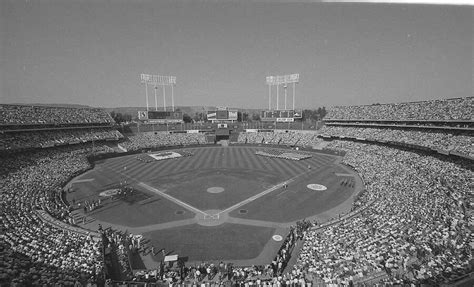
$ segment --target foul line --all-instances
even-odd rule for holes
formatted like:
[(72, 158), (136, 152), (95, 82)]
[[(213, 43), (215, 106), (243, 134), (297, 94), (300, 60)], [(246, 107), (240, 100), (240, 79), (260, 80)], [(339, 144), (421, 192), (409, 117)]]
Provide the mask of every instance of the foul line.
[(293, 178), (278, 184), (264, 191), (246, 199), (226, 209), (221, 211), (216, 214), (227, 213), (228, 213), (242, 206), (259, 198), (273, 191), (282, 187), (282, 186), (291, 182), (295, 179)]
[(283, 185), (288, 184), (292, 182), (297, 178), (304, 175), (315, 172), (320, 169), (304, 172), (295, 176), (268, 189), (261, 192), (234, 205), (228, 208), (217, 213), (218, 215), (224, 213), (228, 213), (240, 207), (257, 199), (273, 191), (282, 187)]
[(95, 180), (94, 178), (91, 178), (87, 179), (78, 179), (71, 182), (71, 184), (86, 182), (90, 182)]
[(208, 215), (208, 214), (186, 203), (167, 194), (142, 182), (139, 182), (138, 185), (139, 185), (150, 191), (155, 193), (185, 208), (195, 213), (203, 214), (204, 215)]

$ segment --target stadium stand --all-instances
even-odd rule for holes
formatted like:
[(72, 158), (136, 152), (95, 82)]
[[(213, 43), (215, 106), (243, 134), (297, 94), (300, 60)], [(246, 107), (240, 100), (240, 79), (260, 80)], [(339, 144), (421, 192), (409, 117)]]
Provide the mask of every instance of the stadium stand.
[(43, 130), (26, 130), (0, 133), (0, 150), (19, 150), (37, 148), (41, 148), (80, 143), (86, 142), (112, 140), (116, 141), (124, 137), (119, 132), (112, 128), (98, 127), (100, 128), (82, 129), (77, 129)]
[(60, 107), (38, 106), (16, 105), (0, 105), (0, 125), (56, 125), (68, 125), (77, 124), (81, 125), (88, 124), (113, 124), (114, 122), (110, 115), (103, 110), (98, 108), (78, 108)]
[(238, 140), (237, 142), (243, 144), (268, 144), (288, 146), (292, 146), (311, 147), (317, 145), (323, 141), (322, 139), (318, 138), (316, 132), (308, 132), (290, 131), (286, 132), (244, 132), (239, 133)]
[(144, 133), (141, 133), (129, 136), (127, 140), (120, 144), (126, 149), (131, 151), (143, 149), (148, 148), (153, 148), (163, 146), (193, 145), (198, 144), (207, 144), (207, 142), (204, 134), (198, 133), (175, 133), (171, 134), (167, 132), (148, 132)]
[(474, 153), (473, 138), (467, 132), (449, 131), (444, 132), (437, 130), (404, 129), (384, 128), (369, 128), (353, 126), (347, 126), (343, 127), (339, 126), (325, 126), (320, 132), (321, 134), (329, 136), (341, 136), (357, 138), (363, 138), (378, 141), (396, 141), (411, 144), (425, 146), (434, 149), (438, 149), (448, 151), (455, 151), (469, 156), (474, 157)]
[(458, 276), (471, 271), (470, 262), (472, 258), (470, 245), (469, 216), (466, 210), (471, 207), (468, 199), (472, 194), (470, 179), (474, 173), (468, 162), (452, 161), (428, 155), (383, 146), (345, 141), (333, 141), (329, 147), (346, 151), (344, 163), (355, 168), (365, 181), (367, 192), (363, 193), (361, 200), (366, 201), (375, 200), (375, 203), (355, 217), (324, 229), (311, 231), (305, 235), (305, 243), (294, 268), (306, 270), (317, 275), (327, 284), (349, 284), (349, 280), (355, 283), (371, 274), (383, 272), (387, 275), (383, 282), (395, 284), (424, 283), (434, 285), (449, 282)]
[(356, 120), (360, 119), (367, 120), (397, 120), (404, 121), (408, 120), (425, 121), (467, 120), (472, 121), (473, 115), (474, 97), (468, 97), (466, 98), (460, 98), (441, 100), (436, 100), (390, 104), (383, 104), (360, 106), (340, 106), (331, 108), (324, 120), (344, 119), (349, 120)]
[[(0, 180), (1, 184), (0, 285), (36, 286), (102, 284), (109, 275), (109, 263), (104, 254), (112, 254), (118, 259), (120, 272), (136, 282), (220, 282), (226, 278), (253, 285), (304, 285), (311, 282), (313, 286), (335, 285), (418, 284), (437, 285), (453, 282), (472, 272), (472, 181), (474, 177), (472, 161), (472, 131), (446, 127), (436, 130), (425, 126), (427, 121), (432, 125), (445, 126), (448, 121), (465, 121), (472, 127), (472, 98), (352, 107), (338, 107), (329, 111), (327, 124), (319, 134), (312, 132), (240, 132), (236, 142), (243, 144), (263, 144), (287, 146), (315, 147), (324, 142), (326, 148), (344, 152), (343, 163), (354, 168), (364, 180), (366, 190), (356, 200), (350, 215), (320, 226), (298, 223), (288, 235), (273, 262), (263, 266), (236, 267), (229, 263), (204, 263), (183, 268), (184, 274), (162, 267), (158, 270), (143, 271), (139, 274), (131, 274), (127, 253), (135, 247), (133, 235), (111, 230), (99, 230), (100, 234), (79, 229), (71, 215), (72, 207), (62, 199), (63, 186), (74, 176), (92, 167), (87, 158), (93, 153), (109, 153), (113, 150), (102, 142), (124, 138), (113, 126), (113, 119), (101, 109), (0, 105)], [(203, 133), (185, 133), (151, 132), (132, 135), (121, 143), (124, 149), (132, 151), (163, 146), (207, 144), (206, 137)], [(358, 126), (358, 120), (385, 121), (417, 121), (421, 128), (379, 127)], [(283, 272), (287, 253), (294, 249), (295, 237), (304, 242), (295, 265)], [(398, 142), (446, 151), (438, 153), (393, 145)], [(353, 121), (350, 126), (330, 125), (338, 119)], [(468, 157), (451, 156), (452, 151)]]
[(0, 166), (2, 187), (1, 199), (2, 221), (2, 234), (0, 235), (2, 248), (2, 261), (0, 265), (2, 277), (0, 282), (4, 284), (15, 283), (22, 285), (61, 285), (92, 282), (97, 282), (103, 274), (103, 264), (100, 240), (89, 235), (82, 234), (59, 228), (54, 224), (44, 221), (38, 214), (38, 210), (44, 210), (57, 219), (70, 224), (74, 224), (73, 220), (69, 215), (71, 211), (70, 207), (62, 201), (61, 196), (62, 185), (68, 181), (73, 175), (81, 172), (90, 167), (85, 156), (90, 153), (91, 146), (77, 145), (52, 149), (47, 149), (18, 153), (3, 154)]
[(113, 126), (114, 121), (107, 113), (100, 109), (90, 108), (70, 108), (37, 106), (0, 105), (0, 166), (2, 231), (0, 235), (0, 285), (36, 286), (41, 285), (71, 285), (103, 282), (104, 276), (103, 243), (96, 233), (77, 228), (75, 220), (71, 215), (72, 207), (62, 199), (63, 186), (74, 176), (90, 168), (87, 155), (111, 152), (111, 148), (104, 144), (105, 141), (115, 141), (123, 137)]

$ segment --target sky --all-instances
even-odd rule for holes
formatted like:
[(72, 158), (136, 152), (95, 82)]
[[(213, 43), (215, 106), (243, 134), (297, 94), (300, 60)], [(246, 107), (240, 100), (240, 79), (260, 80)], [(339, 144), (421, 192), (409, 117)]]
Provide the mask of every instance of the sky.
[[(139, 82), (140, 73), (177, 76), (174, 97), (175, 106), (220, 106), (242, 108), (268, 108), (269, 91), (265, 81), (266, 76), (300, 73), (300, 81), (295, 88), (295, 108), (313, 108), (323, 106), (402, 102), (473, 96), (473, 6), (342, 3), (312, 3), (295, 1), (275, 3), (264, 1), (101, 1), (20, 1), (0, 0), (0, 103), (55, 103), (80, 104), (102, 107), (146, 106), (145, 85)], [(279, 87), (279, 109), (284, 108), (284, 91)], [(276, 108), (276, 87), (272, 88), (272, 108)], [(288, 108), (292, 108), (292, 86), (288, 91)], [(149, 86), (150, 107), (154, 105), (153, 88)], [(162, 107), (162, 90), (158, 89), (158, 104)], [(169, 86), (165, 91), (169, 105), (171, 91)]]

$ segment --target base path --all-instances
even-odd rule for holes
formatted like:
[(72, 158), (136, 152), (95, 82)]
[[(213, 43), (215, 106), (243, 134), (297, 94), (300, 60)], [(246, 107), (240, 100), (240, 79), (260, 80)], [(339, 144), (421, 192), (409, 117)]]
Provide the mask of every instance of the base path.
[(204, 212), (195, 207), (192, 206), (186, 203), (167, 194), (142, 182), (138, 183), (138, 185), (139, 185), (150, 191), (163, 197), (179, 205), (188, 210), (197, 214), (201, 214), (206, 215), (208, 214)]
[(219, 212), (218, 214), (227, 214), (236, 209), (253, 201), (280, 188), (294, 181), (295, 179), (308, 173), (309, 172), (304, 172), (291, 178), (285, 181), (271, 187), (259, 193), (240, 202), (226, 209)]

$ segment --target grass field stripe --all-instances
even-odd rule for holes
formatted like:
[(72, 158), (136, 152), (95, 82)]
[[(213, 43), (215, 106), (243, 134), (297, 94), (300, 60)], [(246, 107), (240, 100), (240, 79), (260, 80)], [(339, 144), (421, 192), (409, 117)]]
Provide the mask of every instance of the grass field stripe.
[(218, 169), (222, 167), (221, 165), (222, 159), (223, 149), (221, 146), (217, 152), (213, 153), (214, 156), (212, 160), (212, 167)]
[(282, 159), (277, 159), (279, 158), (273, 159), (275, 158), (269, 158), (270, 162), (272, 163), (272, 167), (274, 167), (270, 170), (277, 170), (280, 174), (285, 175), (286, 178), (290, 178), (296, 175), (294, 169), (291, 169), (293, 168), (289, 166), (290, 162), (289, 164), (288, 160)]
[(151, 191), (161, 196), (166, 198), (171, 201), (195, 213), (199, 213), (204, 215), (208, 215), (208, 214), (192, 206), (161, 191), (146, 184), (142, 182), (139, 182), (138, 185), (139, 185), (150, 191)]
[(333, 162), (333, 159), (331, 158), (325, 158), (321, 157), (319, 158), (318, 156), (318, 161), (325, 165), (327, 165)]
[(258, 160), (260, 160), (255, 157), (258, 157), (254, 154), (248, 154), (245, 156), (244, 157), (246, 165), (245, 168), (253, 169), (257, 169), (262, 170), (262, 166), (259, 166), (258, 164)]
[(293, 170), (298, 174), (305, 172), (307, 170), (307, 166), (308, 162), (304, 161), (303, 162), (299, 162), (299, 164), (298, 164), (294, 166), (293, 165)]
[(235, 162), (238, 168), (244, 168), (245, 166), (245, 164), (243, 160), (244, 156), (244, 154), (246, 151), (245, 149), (241, 148), (235, 148), (234, 150), (233, 148), (233, 153), (232, 158), (234, 158), (234, 162)]
[(182, 166), (184, 163), (180, 160), (183, 158), (177, 158), (179, 159), (168, 160), (167, 167), (169, 173), (172, 174), (177, 173), (181, 171), (182, 171)]
[(192, 158), (191, 162), (190, 169), (194, 170), (199, 168), (205, 157), (204, 158), (204, 153), (198, 150), (194, 150), (195, 154)]
[[(307, 171), (306, 169), (298, 169), (298, 165), (296, 164), (294, 165), (289, 162), (289, 160), (281, 160), (277, 162), (280, 164), (281, 164), (282, 168), (290, 171), (286, 174), (288, 174), (292, 177)], [(295, 162), (298, 163), (300, 162)]]
[(227, 168), (228, 166), (229, 158), (232, 158), (232, 153), (229, 152), (229, 148), (223, 148), (223, 153), (224, 155), (222, 159), (221, 158), (221, 163), (220, 167), (223, 168)]
[(207, 167), (211, 166), (211, 164), (213, 160), (213, 153), (209, 150), (211, 149), (206, 149), (204, 153), (203, 153), (204, 155), (203, 162), (202, 166), (206, 166)]
[[(194, 156), (182, 158), (182, 162), (183, 166), (181, 167), (183, 171), (189, 170), (193, 169), (193, 167), (195, 163), (196, 159), (196, 155), (192, 155)], [(186, 150), (192, 153), (194, 153), (194, 151), (192, 150)]]
[(248, 150), (247, 149), (248, 155), (245, 157), (248, 158), (250, 161), (254, 169), (263, 170), (267, 170), (267, 167), (263, 157), (257, 156), (255, 153), (255, 149), (252, 153)]
[(221, 165), (222, 159), (222, 155), (224, 152), (222, 147), (221, 147), (213, 154), (214, 156), (212, 160), (212, 167), (217, 169), (222, 168), (222, 163)]

